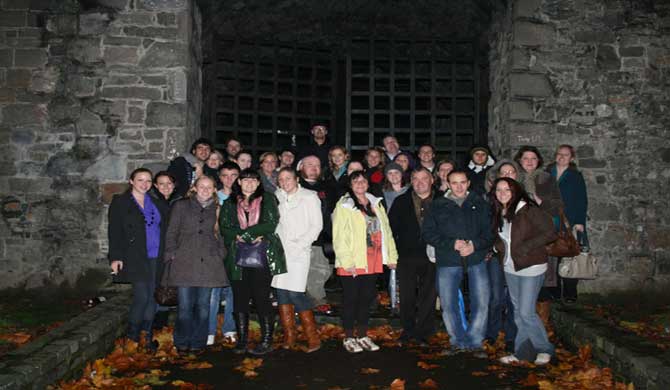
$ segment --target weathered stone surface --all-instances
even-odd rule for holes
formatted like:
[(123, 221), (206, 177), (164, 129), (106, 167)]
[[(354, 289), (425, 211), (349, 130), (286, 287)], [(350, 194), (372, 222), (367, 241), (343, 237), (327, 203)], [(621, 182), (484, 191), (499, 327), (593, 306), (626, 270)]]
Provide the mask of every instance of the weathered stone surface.
[(101, 38), (90, 38), (86, 39), (82, 38), (73, 41), (68, 48), (68, 55), (79, 62), (86, 63), (97, 62), (102, 60), (102, 48), (100, 44)]
[(101, 117), (95, 114), (88, 110), (83, 110), (79, 119), (76, 123), (78, 134), (83, 135), (102, 135), (106, 134), (106, 130), (107, 126), (101, 118)]
[(128, 37), (114, 36), (105, 36), (103, 41), (105, 45), (122, 46), (126, 46), (139, 47), (142, 42), (141, 38)]
[(596, 61), (597, 65), (600, 69), (607, 70), (619, 70), (621, 67), (621, 61), (618, 56), (614, 47), (610, 45), (600, 45), (597, 49)]
[(15, 90), (14, 89), (6, 88), (0, 88), (0, 104), (10, 103), (14, 103), (16, 100)]
[(77, 34), (78, 18), (76, 14), (71, 14), (68, 13), (64, 14), (58, 14), (50, 15), (47, 22), (46, 28), (49, 32), (60, 35), (73, 35)]
[(113, 155), (110, 154), (97, 161), (84, 171), (84, 178), (96, 179), (100, 182), (117, 182), (122, 181), (127, 177), (126, 168), (126, 159), (121, 156)]
[(85, 97), (92, 96), (95, 94), (98, 81), (97, 79), (80, 75), (69, 75), (66, 82), (66, 88), (73, 93), (76, 97)]
[(129, 1), (132, 2), (131, 0), (96, 0), (96, 1), (99, 5), (103, 7), (112, 8), (118, 10), (123, 10), (127, 9), (129, 5)]
[(43, 70), (34, 72), (31, 83), (31, 87), (32, 91), (44, 93), (51, 93), (55, 92), (58, 81), (61, 76), (59, 68), (54, 66), (48, 66)]
[(162, 96), (160, 89), (144, 87), (105, 87), (102, 91), (102, 96), (106, 98), (140, 99), (155, 100), (160, 100)]
[(14, 62), (14, 53), (13, 49), (0, 49), (0, 67), (9, 67), (13, 66)]
[(533, 111), (532, 102), (526, 101), (511, 101), (509, 105), (509, 109), (510, 111), (509, 115), (510, 119), (517, 120), (532, 120), (534, 116)]
[(510, 90), (512, 96), (521, 97), (550, 97), (553, 93), (552, 87), (546, 76), (542, 74), (518, 73), (514, 73), (510, 75)]
[(47, 55), (46, 50), (42, 49), (15, 49), (14, 54), (14, 66), (19, 67), (40, 67), (45, 65), (47, 61)]
[(80, 35), (95, 35), (104, 33), (111, 20), (110, 14), (106, 13), (95, 12), (93, 13), (81, 14), (79, 18), (79, 31)]
[(157, 16), (157, 20), (158, 24), (165, 26), (171, 26), (176, 24), (176, 15), (172, 13), (158, 13)]
[(133, 85), (138, 84), (140, 79), (137, 75), (119, 74), (113, 74), (104, 80), (104, 86), (115, 85)]
[(0, 26), (5, 27), (22, 27), (26, 26), (27, 14), (25, 11), (15, 11), (3, 10), (0, 14)]
[(173, 39), (177, 39), (177, 28), (150, 27), (140, 27), (130, 26), (123, 29), (124, 33), (129, 36), (142, 37), (150, 38)]
[(108, 183), (101, 185), (100, 190), (103, 204), (110, 204), (112, 199), (114, 195), (122, 193), (128, 188), (128, 184), (125, 180), (117, 183)]
[(104, 53), (103, 58), (106, 64), (111, 65), (121, 64), (128, 65), (132, 65), (137, 64), (139, 58), (137, 48), (131, 47), (121, 47), (109, 46), (104, 49)]
[(27, 69), (9, 69), (7, 72), (7, 80), (6, 85), (11, 88), (29, 88), (31, 82), (32, 74), (31, 70)]
[(184, 67), (189, 65), (189, 54), (186, 45), (173, 43), (156, 42), (150, 47), (140, 61), (139, 66), (146, 68), (152, 68), (157, 67), (166, 68), (184, 66)]
[(186, 122), (186, 108), (184, 104), (173, 104), (157, 102), (151, 102), (147, 107), (147, 115), (146, 124), (151, 127), (172, 126), (170, 127), (179, 126), (184, 126)]
[(185, 9), (187, 5), (187, 0), (138, 0), (138, 7), (142, 9), (153, 10)]
[(639, 57), (644, 55), (644, 47), (638, 46), (635, 46), (631, 47), (621, 47), (619, 48), (619, 52), (620, 56), (625, 57)]
[(515, 23), (514, 32), (514, 43), (517, 45), (528, 46), (551, 45), (554, 40), (555, 32), (552, 26), (544, 24), (519, 21)]
[(43, 124), (45, 122), (47, 115), (47, 110), (43, 105), (23, 104), (10, 104), (4, 106), (2, 110), (2, 120), (5, 125), (13, 126), (18, 125)]
[(128, 110), (128, 123), (144, 123), (144, 110), (138, 107), (129, 107)]
[(517, 18), (523, 17), (527, 18), (531, 18), (535, 17), (536, 13), (539, 9), (542, 3), (542, 0), (517, 0), (514, 4), (514, 17)]

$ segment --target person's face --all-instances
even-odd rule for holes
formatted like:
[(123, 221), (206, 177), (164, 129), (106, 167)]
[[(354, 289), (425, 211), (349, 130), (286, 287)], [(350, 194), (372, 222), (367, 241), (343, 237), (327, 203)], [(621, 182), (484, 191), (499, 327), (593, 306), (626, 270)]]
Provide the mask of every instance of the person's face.
[(222, 169), (219, 175), (219, 177), (221, 181), (224, 188), (228, 190), (232, 189), (232, 187), (235, 181), (239, 176), (239, 172), (235, 169)]
[(316, 139), (323, 139), (327, 136), (328, 131), (325, 126), (314, 126), (311, 130), (312, 136)]
[(274, 155), (270, 154), (265, 157), (261, 163), (261, 168), (266, 175), (269, 176), (277, 167), (277, 159)]
[(215, 186), (213, 180), (206, 178), (199, 179), (195, 187), (196, 193), (199, 199), (204, 200), (211, 198), (215, 190)]
[(409, 158), (405, 155), (399, 155), (393, 160), (403, 168), (403, 171), (407, 171), (409, 168)]
[(437, 173), (438, 176), (443, 183), (447, 182), (447, 178), (449, 173), (454, 169), (453, 165), (449, 163), (443, 163), (440, 167)]
[(195, 150), (195, 154), (194, 154), (197, 159), (204, 162), (208, 159), (211, 153), (211, 149), (210, 149), (209, 145), (201, 144), (197, 144)]
[(238, 156), (237, 163), (240, 167), (241, 170), (243, 170), (251, 167), (252, 161), (252, 160), (251, 156), (245, 153)]
[(238, 141), (234, 140), (230, 140), (226, 146), (226, 152), (227, 152), (229, 156), (235, 156), (241, 149), (241, 145)]
[(157, 189), (166, 200), (170, 197), (174, 190), (175, 186), (171, 179), (167, 176), (161, 176), (156, 179), (154, 184)]
[(465, 174), (459, 173), (455, 173), (457, 174), (452, 174), (449, 178), (449, 186), (452, 192), (457, 198), (461, 198), (465, 197), (470, 184), (470, 182)]
[(357, 171), (362, 171), (364, 170), (362, 165), (360, 162), (354, 161), (355, 162), (350, 162), (347, 168), (347, 173), (349, 176), (352, 172)]
[(510, 164), (503, 164), (499, 169), (499, 177), (504, 177), (509, 178), (517, 181), (518, 173), (514, 166)]
[(486, 163), (488, 156), (486, 152), (477, 150), (473, 153), (472, 158), (473, 162), (477, 165), (483, 165)]
[(330, 159), (332, 164), (337, 167), (341, 167), (346, 161), (347, 155), (340, 149), (333, 149), (329, 154)]
[(279, 187), (289, 194), (294, 192), (297, 188), (298, 182), (297, 177), (293, 173), (289, 172), (281, 172), (278, 177), (278, 181)]
[(260, 181), (254, 178), (244, 178), (242, 179), (238, 179), (238, 185), (240, 185), (241, 190), (243, 194), (243, 195), (248, 196), (252, 195), (256, 190), (260, 184)]
[(370, 150), (366, 155), (366, 160), (368, 167), (372, 168), (377, 166), (379, 165), (381, 161), (381, 157), (379, 153), (375, 150)]
[(420, 171), (412, 175), (412, 186), (414, 191), (420, 196), (426, 195), (431, 192), (431, 190), (433, 183), (433, 176), (424, 171)]
[(295, 155), (292, 153), (288, 151), (284, 151), (281, 155), (280, 157), (281, 161), (281, 166), (284, 167), (289, 167), (293, 164), (295, 159)]
[(362, 196), (367, 192), (368, 188), (368, 183), (367, 179), (363, 176), (359, 176), (351, 182), (351, 186), (352, 190), (355, 195)]
[(566, 148), (560, 148), (556, 153), (556, 164), (560, 167), (567, 167), (574, 160), (571, 153), (570, 149)]
[(207, 166), (210, 168), (214, 169), (218, 169), (221, 165), (223, 162), (221, 156), (217, 153), (212, 153), (206, 161)]
[(433, 151), (430, 147), (426, 146), (422, 146), (419, 150), (418, 156), (421, 161), (425, 163), (429, 163), (433, 161), (434, 157), (434, 155)]
[(534, 152), (530, 151), (525, 151), (522, 155), (520, 160), (522, 168), (529, 173), (533, 172), (538, 166), (539, 160), (537, 156)]
[(383, 143), (385, 150), (389, 153), (393, 155), (397, 153), (398, 153), (400, 146), (399, 148), (399, 143), (395, 137), (388, 137), (384, 138)]
[(402, 183), (402, 172), (394, 169), (389, 171), (386, 175), (387, 180), (393, 185), (398, 185)]
[(508, 183), (504, 181), (500, 181), (496, 186), (495, 193), (496, 199), (505, 207), (507, 207), (512, 197), (512, 192), (510, 188)]
[(316, 180), (320, 177), (321, 173), (321, 166), (320, 161), (317, 157), (313, 156), (308, 156), (310, 157), (305, 157), (302, 161), (301, 169), (304, 177), (309, 180)]
[(147, 172), (140, 172), (135, 174), (134, 178), (129, 180), (129, 182), (133, 190), (141, 194), (145, 194), (151, 187), (152, 183), (152, 179), (151, 175)]

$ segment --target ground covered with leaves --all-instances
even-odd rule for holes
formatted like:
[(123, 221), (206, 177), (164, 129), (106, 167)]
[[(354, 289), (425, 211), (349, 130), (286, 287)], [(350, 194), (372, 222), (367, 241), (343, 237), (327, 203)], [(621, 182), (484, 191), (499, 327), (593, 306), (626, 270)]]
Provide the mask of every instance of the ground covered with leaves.
[[(478, 359), (468, 353), (446, 358), (439, 353), (449, 345), (446, 333), (438, 333), (430, 341), (429, 346), (400, 345), (397, 340), (399, 332), (386, 325), (369, 330), (369, 335), (383, 348), (379, 352), (351, 354), (344, 351), (340, 341), (344, 335), (341, 327), (327, 324), (320, 326), (319, 332), (324, 344), (321, 350), (307, 355), (300, 346), (292, 350), (278, 349), (260, 358), (249, 355), (236, 355), (232, 353), (232, 345), (218, 340), (216, 345), (200, 355), (178, 355), (172, 345), (172, 329), (166, 328), (155, 335), (161, 344), (157, 354), (146, 353), (142, 347), (125, 339), (118, 340), (112, 354), (88, 364), (80, 380), (58, 383), (52, 390), (117, 389), (275, 389), (316, 389), (333, 390), (356, 389), (437, 389), (454, 388), (477, 389), (522, 389), (526, 388), (555, 389), (632, 390), (632, 386), (616, 381), (610, 369), (598, 367), (591, 360), (590, 347), (584, 346), (575, 354), (559, 348), (556, 359), (546, 367), (536, 367), (530, 363), (503, 367), (496, 359), (505, 355), (502, 337), (495, 345), (486, 345), (488, 359)], [(259, 333), (256, 325), (251, 331), (252, 340), (259, 340)], [(275, 343), (279, 346), (281, 333), (277, 332)]]

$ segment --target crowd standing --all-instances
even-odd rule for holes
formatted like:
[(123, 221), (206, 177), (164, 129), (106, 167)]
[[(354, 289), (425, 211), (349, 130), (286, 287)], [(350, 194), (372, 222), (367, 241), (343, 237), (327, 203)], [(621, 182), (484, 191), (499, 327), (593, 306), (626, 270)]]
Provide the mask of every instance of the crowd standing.
[[(438, 296), (442, 319), (451, 341), (445, 355), (468, 353), (484, 358), (483, 343), (504, 334), (510, 354), (500, 360), (507, 364), (523, 359), (546, 365), (555, 353), (536, 309), (537, 300), (564, 299), (570, 303), (577, 299), (577, 281), (560, 278), (556, 271), (559, 259), (548, 257), (545, 246), (555, 240), (559, 215), (564, 214), (582, 242), (586, 242), (587, 195), (584, 180), (575, 163), (577, 155), (571, 145), (559, 145), (553, 162), (546, 166), (538, 147), (522, 145), (513, 159), (496, 160), (487, 145), (475, 145), (462, 164), (450, 159), (435, 161), (435, 148), (429, 144), (421, 145), (415, 153), (403, 149), (393, 134), (383, 138), (382, 145), (368, 148), (362, 161), (355, 161), (345, 147), (330, 144), (326, 125), (313, 125), (309, 144), (261, 154), (255, 165), (253, 157), (236, 138), (228, 140), (220, 152), (205, 137), (194, 141), (189, 153), (172, 160), (167, 170), (155, 174), (143, 167), (131, 172), (128, 191), (114, 197), (109, 208), (109, 260), (116, 281), (132, 284), (133, 298), (131, 302), (127, 336), (155, 351), (152, 328), (165, 325), (166, 308), (156, 304), (153, 293), (161, 280), (179, 291), (174, 343), (179, 352), (197, 352), (216, 342), (219, 310), (224, 306), (221, 335), (235, 344), (235, 352), (262, 355), (271, 351), (277, 311), (283, 332), (283, 348), (293, 348), (297, 342), (296, 312), (305, 333), (308, 353), (318, 350), (321, 344), (313, 312), (329, 310), (325, 286), (330, 282), (342, 285), (341, 317), (345, 333), (343, 345), (348, 352), (376, 351), (380, 349), (367, 334), (370, 309), (374, 305), (379, 280), (387, 287), (389, 270), (396, 270), (400, 295), (401, 343), (426, 345), (435, 330), (435, 307)], [(261, 340), (248, 348), (251, 301), (261, 329)], [(469, 315), (463, 310), (462, 292), (468, 293)]]

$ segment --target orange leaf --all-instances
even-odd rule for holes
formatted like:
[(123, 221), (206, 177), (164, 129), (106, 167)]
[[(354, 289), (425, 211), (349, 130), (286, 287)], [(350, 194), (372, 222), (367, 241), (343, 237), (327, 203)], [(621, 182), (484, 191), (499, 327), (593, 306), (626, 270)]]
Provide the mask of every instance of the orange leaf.
[(537, 386), (538, 382), (537, 376), (533, 373), (530, 373), (527, 377), (519, 382), (522, 386), (526, 387)]
[(440, 367), (439, 365), (435, 364), (430, 364), (422, 361), (418, 361), (420, 362), (417, 362), (417, 366), (425, 370), (430, 370), (435, 369)]
[(584, 363), (588, 362), (591, 358), (592, 348), (590, 344), (586, 344), (588, 345), (581, 346), (579, 349), (578, 356), (582, 363)]
[(29, 334), (24, 332), (16, 332), (16, 333), (0, 335), (0, 339), (8, 341), (8, 342), (21, 345), (26, 343), (33, 337)]
[(361, 374), (376, 374), (380, 372), (380, 369), (372, 368), (362, 368), (361, 370)]
[(430, 378), (418, 383), (420, 389), (438, 389), (438, 383), (433, 380)]
[(405, 390), (405, 381), (399, 378), (395, 378), (397, 379), (394, 379), (390, 386), (391, 390)]
[(195, 362), (191, 363), (187, 363), (182, 367), (187, 370), (202, 369), (208, 369), (213, 367), (212, 363), (206, 362)]
[(489, 373), (481, 371), (475, 371), (471, 373), (472, 376), (479, 377), (485, 376), (489, 375)]

